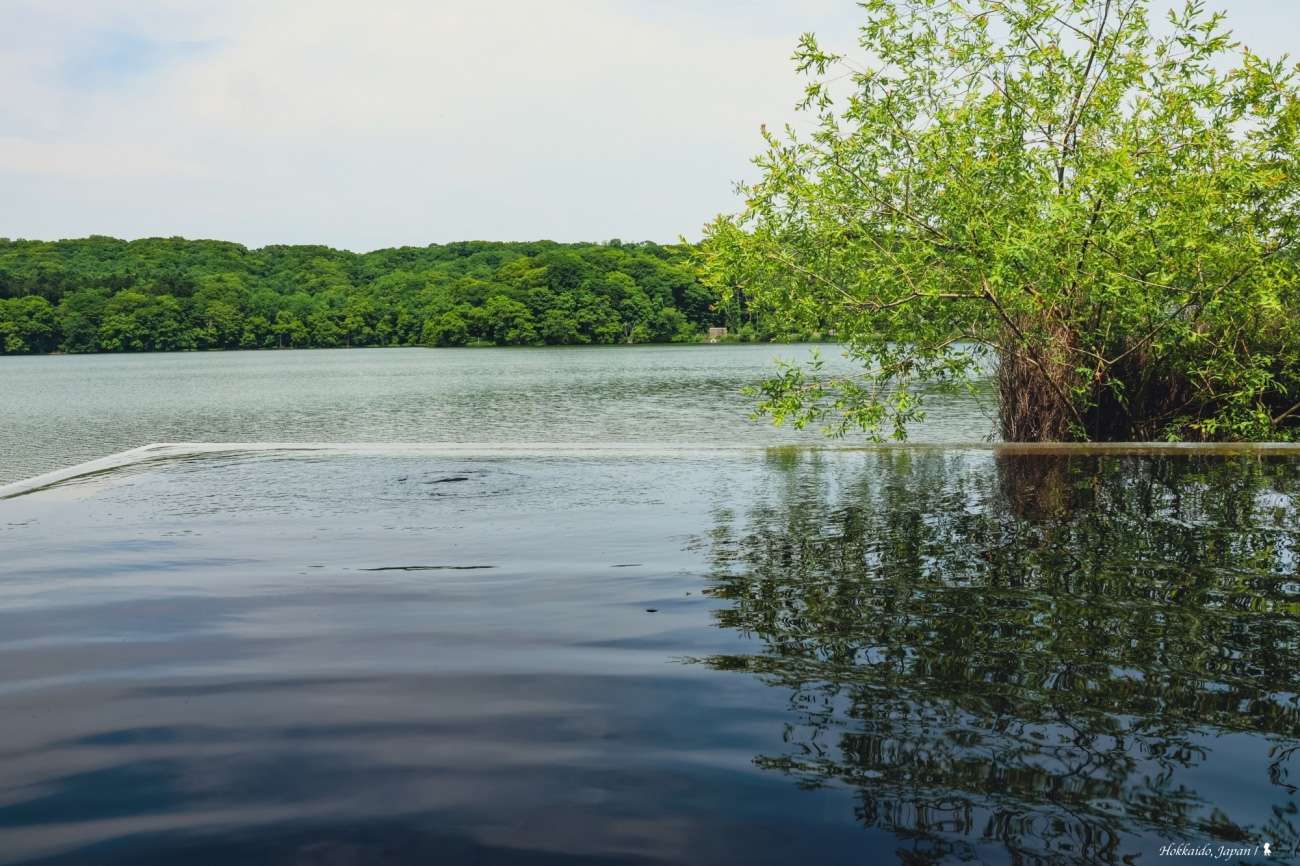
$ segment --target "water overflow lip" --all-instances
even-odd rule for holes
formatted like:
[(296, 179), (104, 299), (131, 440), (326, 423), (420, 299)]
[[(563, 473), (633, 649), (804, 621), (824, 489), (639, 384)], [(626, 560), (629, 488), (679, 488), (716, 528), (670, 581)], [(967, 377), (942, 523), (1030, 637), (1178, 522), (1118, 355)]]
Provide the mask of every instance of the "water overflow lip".
[[(891, 442), (854, 444), (836, 443), (757, 445), (674, 444), (650, 443), (643, 445), (585, 443), (414, 443), (410, 442), (300, 443), (242, 442), (218, 443), (152, 443), (0, 486), (0, 500), (101, 475), (127, 471), (143, 471), (175, 461), (211, 456), (333, 454), (403, 454), (471, 458), (531, 458), (652, 457), (688, 454), (723, 457), (741, 454), (805, 455), (845, 453), (923, 453), (976, 451), (1001, 454), (1161, 456), (1174, 454), (1300, 456), (1300, 443), (1022, 443), (953, 441), (949, 442)], [(472, 480), (465, 475), (423, 482), (429, 484), (462, 482)], [(407, 476), (395, 480), (405, 483)]]

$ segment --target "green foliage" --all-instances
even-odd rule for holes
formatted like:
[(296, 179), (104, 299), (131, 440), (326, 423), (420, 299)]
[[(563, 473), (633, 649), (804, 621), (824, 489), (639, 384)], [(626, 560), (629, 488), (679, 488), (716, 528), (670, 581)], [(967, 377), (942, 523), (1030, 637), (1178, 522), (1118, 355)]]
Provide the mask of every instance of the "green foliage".
[(858, 70), (805, 35), (795, 57), (812, 78), (802, 107), (819, 120), (812, 137), (768, 134), (760, 182), (743, 188), (747, 210), (710, 226), (706, 282), (788, 333), (834, 328), (866, 370), (855, 379), (824, 381), (815, 369), (792, 369), (762, 387), (761, 411), (842, 432), (906, 435), (907, 424), (921, 417), (917, 383), (963, 388), (968, 376), (996, 363), (1002, 435), (1011, 440), (1292, 439), (1300, 435), (1300, 345), (1295, 248), (1300, 232), (1300, 107), (1294, 70), (1239, 49), (1199, 0), (1170, 15), (1167, 37), (1156, 38), (1149, 25), (1146, 0), (866, 0), (861, 45), (871, 62)]
[(60, 242), (0, 240), (0, 353), (171, 351), (175, 350), (424, 345), (429, 346), (571, 344), (692, 340), (727, 316), (697, 280), (690, 247), (648, 244), (464, 243), (358, 254), (321, 247), (274, 246), (256, 250), (221, 242), (153, 239), (130, 242), (94, 237)]
[(502, 296), (494, 296), (488, 300), (484, 311), (486, 320), (486, 335), (498, 345), (521, 345), (530, 344), (536, 341), (537, 335), (532, 314), (524, 304)]
[(53, 309), (45, 299), (40, 297), (24, 297), (0, 301), (0, 351), (13, 354), (51, 351), (56, 344), (56, 323)]

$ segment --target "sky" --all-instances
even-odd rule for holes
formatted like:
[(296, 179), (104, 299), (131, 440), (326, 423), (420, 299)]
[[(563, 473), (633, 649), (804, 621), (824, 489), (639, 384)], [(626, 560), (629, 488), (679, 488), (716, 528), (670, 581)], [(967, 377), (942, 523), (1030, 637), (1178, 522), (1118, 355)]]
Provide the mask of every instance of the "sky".
[[(331, 0), (0, 0), (0, 237), (50, 239), (88, 236), (217, 238), (247, 244), (316, 243), (354, 250), (466, 240), (651, 241), (695, 240), (714, 215), (740, 209), (733, 184), (755, 174), (748, 160), (762, 149), (759, 125), (808, 124), (792, 109), (804, 87), (789, 58), (800, 33), (813, 30), (830, 46), (851, 49), (863, 14), (850, 0)], [(1242, 42), (1270, 57), (1300, 49), (1300, 0), (1213, 0)]]

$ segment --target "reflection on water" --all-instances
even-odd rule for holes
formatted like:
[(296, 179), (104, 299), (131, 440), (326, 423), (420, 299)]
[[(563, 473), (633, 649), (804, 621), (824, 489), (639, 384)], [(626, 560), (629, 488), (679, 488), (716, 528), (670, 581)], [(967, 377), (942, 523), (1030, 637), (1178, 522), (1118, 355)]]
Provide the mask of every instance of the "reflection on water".
[(1285, 857), (1300, 844), (1295, 750), (1300, 744), (1299, 460), (1270, 455), (1060, 455), (965, 449), (851, 451), (639, 449), (240, 448), (142, 452), (135, 463), (0, 500), (0, 864), (545, 864), (992, 863), (1155, 862), (1167, 842), (1268, 844)]
[(884, 836), (861, 832), (838, 791), (811, 796), (752, 766), (751, 757), (785, 713), (780, 697), (758, 683), (679, 664), (680, 657), (730, 650), (738, 638), (711, 626), (698, 554), (681, 543), (707, 519), (716, 479), (726, 477), (740, 493), (764, 467), (753, 453), (540, 451), (517, 456), (400, 448), (315, 450), (216, 448), (190, 455), (176, 449), (142, 453), (140, 463), (0, 501), (0, 864), (337, 866), (341, 864), (796, 863), (813, 837), (821, 862), (866, 863)]
[(918, 863), (977, 857), (976, 842), (997, 842), (1017, 862), (1117, 861), (1144, 834), (1172, 840), (1270, 841), (1274, 851), (1295, 851), (1299, 842), (1294, 757), (1300, 732), (1300, 577), (1297, 573), (1297, 462), (1274, 458), (950, 454), (880, 454), (848, 474), (841, 462), (779, 456), (766, 491), (740, 513), (719, 512), (707, 547), (718, 595), (730, 603), (716, 615), (718, 625), (759, 639), (760, 653), (710, 655), (709, 667), (752, 675), (788, 695), (789, 723), (755, 761), (807, 787), (841, 784), (854, 790), (861, 824), (886, 830), (905, 843), (904, 861)]

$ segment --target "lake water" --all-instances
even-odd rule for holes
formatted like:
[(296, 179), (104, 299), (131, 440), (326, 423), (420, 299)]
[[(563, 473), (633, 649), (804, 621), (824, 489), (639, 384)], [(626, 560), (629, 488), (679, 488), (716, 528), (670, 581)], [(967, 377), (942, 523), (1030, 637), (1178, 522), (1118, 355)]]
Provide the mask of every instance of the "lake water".
[[(748, 419), (753, 401), (738, 394), (740, 388), (774, 375), (773, 357), (807, 358), (810, 346), (724, 344), (527, 349), (388, 349), (26, 357), (0, 355), (0, 484), (154, 442), (256, 442), (663, 443), (723, 445), (821, 441), (817, 431), (798, 431)], [(986, 405), (970, 398), (935, 397), (934, 419), (913, 436), (923, 441), (981, 441), (993, 432)], [(828, 369), (851, 370), (834, 346), (822, 346)]]
[[(442, 432), (406, 444), (162, 446), (0, 491), (0, 864), (131, 864), (1154, 863), (1171, 843), (1212, 852), (1176, 862), (1267, 862), (1300, 850), (1295, 754), (1300, 738), (1300, 461), (1290, 449), (1020, 449), (955, 445), (894, 449), (761, 448), (770, 431), (721, 409), (741, 376), (766, 367), (750, 346), (628, 352), (290, 353), (207, 356), (87, 359), (84, 388), (61, 366), (25, 404), (23, 424), (49, 438), (72, 432), (34, 407), (78, 418), (57, 394), (73, 393), (105, 414), (77, 429), (83, 457), (158, 439), (332, 439), (328, 406), (350, 407), (341, 430), (417, 440), (419, 418)], [(353, 356), (361, 371), (389, 370), (373, 411), (345, 373)], [(978, 413), (959, 402), (928, 429), (954, 439)], [(489, 404), (515, 432), (472, 435)], [(221, 386), (205, 393), (193, 371), (210, 359)], [(549, 382), (539, 359), (550, 359), (582, 393)], [(161, 370), (192, 383), (193, 412)], [(414, 370), (462, 365), (432, 386)], [(228, 437), (202, 426), (225, 406)], [(487, 381), (506, 382), (514, 398), (494, 402)], [(618, 366), (644, 353), (655, 373)], [(101, 393), (126, 390), (129, 413)], [(601, 389), (600, 368), (625, 384)], [(113, 431), (112, 448), (87, 431)], [(237, 400), (242, 376), (252, 409)]]

